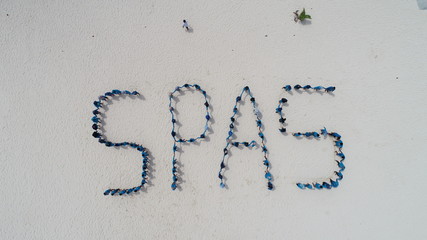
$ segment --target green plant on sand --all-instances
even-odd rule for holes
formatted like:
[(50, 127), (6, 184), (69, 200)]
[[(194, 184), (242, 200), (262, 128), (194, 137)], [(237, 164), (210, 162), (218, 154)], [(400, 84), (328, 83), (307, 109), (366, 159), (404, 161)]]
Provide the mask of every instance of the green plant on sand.
[(295, 22), (298, 22), (298, 20), (301, 21), (301, 22), (306, 20), (307, 19), (311, 19), (311, 16), (307, 14), (306, 15), (305, 9), (304, 7), (302, 11), (299, 15), (298, 11), (300, 10), (296, 10), (294, 13), (295, 16), (294, 19)]

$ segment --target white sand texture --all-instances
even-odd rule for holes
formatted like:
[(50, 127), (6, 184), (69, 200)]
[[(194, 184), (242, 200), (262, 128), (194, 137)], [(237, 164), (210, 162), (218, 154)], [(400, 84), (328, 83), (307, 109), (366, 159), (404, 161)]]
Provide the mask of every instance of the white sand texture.
[[(0, 5), (0, 86), (2, 97), (0, 103), (0, 239), (302, 239), (354, 240), (369, 239), (427, 239), (427, 64), (427, 10), (420, 10), (416, 0), (353, 0), (205, 1), (156, 1), (152, 0), (108, 1), (77, 0), (71, 1), (33, 1), (1, 0)], [(212, 118), (206, 140), (182, 145), (178, 154), (178, 190), (172, 191), (172, 129), (168, 93), (186, 83), (199, 85), (207, 92)], [(218, 174), (236, 98), (245, 86), (250, 87), (262, 116), (274, 187), (271, 192), (267, 189), (261, 148), (243, 149), (231, 148), (224, 173), (226, 187), (221, 189)], [(116, 99), (109, 104), (103, 120), (104, 136), (112, 142), (136, 142), (150, 150), (149, 183), (137, 194), (118, 196), (103, 196), (105, 189), (136, 187), (141, 181), (142, 154), (131, 148), (107, 147), (92, 137), (93, 100), (112, 89), (139, 91), (143, 97)], [(289, 101), (284, 110), (288, 132), (320, 131), (323, 127), (341, 134), (346, 155), (344, 177), (337, 189), (300, 190), (295, 183), (328, 180), (337, 171), (333, 143), (330, 139), (300, 139), (279, 132), (279, 117), (275, 112), (278, 102), (283, 96)], [(180, 135), (187, 139), (199, 136), (203, 131), (205, 119), (203, 96), (197, 92), (183, 91), (176, 104)], [(260, 141), (249, 98), (244, 96), (236, 121), (235, 141)], [(334, 94), (298, 92), (286, 93), (282, 87), (288, 85), (336, 86)], [(295, 23), (293, 11), (304, 9), (312, 17), (311, 21)], [(189, 31), (183, 28), (183, 18), (188, 21)]]

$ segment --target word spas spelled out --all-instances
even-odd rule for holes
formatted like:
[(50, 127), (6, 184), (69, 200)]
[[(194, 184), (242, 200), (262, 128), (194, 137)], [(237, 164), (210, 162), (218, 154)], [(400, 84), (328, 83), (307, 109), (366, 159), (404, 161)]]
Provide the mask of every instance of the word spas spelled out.
[[(169, 110), (171, 114), (171, 123), (172, 125), (171, 134), (173, 141), (171, 150), (172, 154), (172, 178), (171, 189), (175, 190), (179, 187), (180, 179), (178, 168), (178, 161), (177, 154), (180, 144), (185, 143), (191, 144), (204, 139), (208, 135), (209, 125), (211, 118), (210, 105), (207, 96), (207, 92), (201, 88), (198, 84), (186, 84), (176, 87), (169, 95)], [(229, 152), (231, 148), (243, 149), (244, 148), (252, 148), (259, 145), (263, 155), (262, 163), (265, 166), (263, 174), (266, 180), (266, 186), (268, 190), (274, 190), (273, 180), (273, 176), (270, 172), (270, 160), (267, 155), (269, 151), (266, 145), (263, 125), (254, 95), (247, 85), (236, 98), (230, 119), (230, 123), (221, 161), (220, 160), (218, 177), (220, 181), (219, 185), (222, 189), (226, 187), (226, 182), (224, 176), (226, 168), (226, 159), (230, 157)], [(115, 89), (100, 96), (93, 103), (96, 109), (92, 112), (94, 116), (91, 119), (93, 123), (92, 127), (94, 131), (92, 136), (107, 147), (129, 147), (135, 149), (141, 153), (142, 157), (142, 165), (141, 182), (137, 186), (130, 188), (110, 188), (105, 191), (103, 195), (120, 195), (136, 193), (142, 189), (150, 180), (150, 157), (147, 149), (140, 144), (131, 141), (119, 142), (110, 142), (103, 134), (103, 116), (105, 116), (105, 107), (118, 96), (129, 97), (133, 98), (141, 94), (136, 91), (119, 90)], [(184, 91), (195, 91), (203, 95), (204, 100), (205, 118), (205, 123), (203, 131), (199, 135), (186, 139), (180, 137), (176, 130), (177, 122), (178, 124), (177, 114), (173, 104), (178, 99), (177, 95)], [(331, 139), (335, 149), (335, 155), (334, 159), (337, 164), (337, 169), (328, 177), (322, 182), (299, 182), (295, 185), (301, 189), (328, 189), (337, 188), (343, 177), (345, 155), (342, 151), (343, 145), (341, 135), (323, 128), (316, 132), (289, 132), (290, 135), (299, 138), (317, 139), (322, 137)], [(249, 97), (253, 111), (258, 132), (258, 141), (254, 140), (244, 141), (236, 141), (235, 125), (239, 111), (239, 107), (245, 94)], [(283, 89), (287, 94), (293, 91), (300, 93), (304, 91), (309, 92), (330, 93), (336, 90), (334, 86), (328, 87), (304, 85), (304, 87), (298, 84), (293, 86), (289, 85), (284, 86)], [(281, 98), (275, 111), (279, 116), (279, 132), (283, 133), (287, 133), (284, 109), (288, 104), (287, 98)]]

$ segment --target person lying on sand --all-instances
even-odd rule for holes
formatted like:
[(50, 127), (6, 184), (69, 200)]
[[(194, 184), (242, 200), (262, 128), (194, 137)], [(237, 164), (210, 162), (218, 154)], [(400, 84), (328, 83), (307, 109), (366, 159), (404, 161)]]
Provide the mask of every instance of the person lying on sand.
[(188, 30), (189, 32), (189, 26), (186, 20), (184, 18), (183, 23), (183, 29), (185, 26), (187, 32)]

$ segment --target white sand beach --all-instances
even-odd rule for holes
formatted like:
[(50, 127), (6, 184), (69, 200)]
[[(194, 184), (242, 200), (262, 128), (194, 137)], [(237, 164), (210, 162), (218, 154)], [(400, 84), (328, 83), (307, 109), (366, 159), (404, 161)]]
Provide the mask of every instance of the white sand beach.
[[(257, 1), (151, 1), (24, 1), (2, 0), (0, 5), (0, 87), (2, 94), (0, 105), (0, 182), (2, 186), (0, 197), (0, 239), (329, 239), (427, 239), (427, 191), (424, 185), (427, 180), (427, 11), (419, 8), (416, 0), (340, 1)], [(184, 145), (178, 157), (180, 178), (178, 190), (172, 191), (172, 128), (168, 94), (185, 83), (200, 85), (207, 92), (212, 118), (206, 140)], [(218, 174), (236, 98), (245, 86), (250, 87), (262, 116), (274, 187), (272, 191), (267, 190), (261, 148), (232, 150), (224, 173), (227, 188), (220, 188)], [(140, 193), (120, 196), (103, 196), (107, 188), (131, 188), (141, 183), (141, 155), (133, 149), (107, 148), (92, 137), (93, 102), (101, 95), (114, 89), (139, 91), (143, 98), (121, 98), (109, 105), (104, 121), (105, 137), (114, 142), (128, 141), (144, 145), (151, 153), (150, 182)], [(344, 177), (337, 189), (301, 190), (295, 184), (299, 182), (323, 182), (337, 170), (332, 140), (299, 139), (279, 132), (279, 117), (274, 111), (282, 97), (289, 99), (284, 111), (289, 132), (320, 131), (323, 127), (341, 134), (346, 155)], [(186, 139), (202, 134), (205, 119), (202, 94), (187, 92), (177, 103), (179, 131)], [(255, 120), (248, 97), (244, 99), (235, 134), (239, 141), (259, 141)], [(333, 94), (285, 92), (282, 87), (286, 85), (336, 86)], [(313, 20), (295, 24), (293, 11), (304, 9)], [(182, 26), (183, 19), (187, 20), (191, 30), (187, 32)]]

